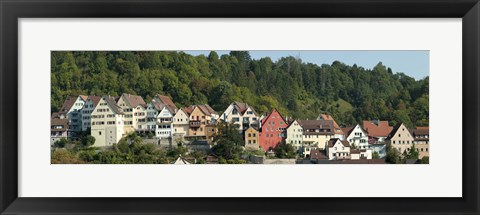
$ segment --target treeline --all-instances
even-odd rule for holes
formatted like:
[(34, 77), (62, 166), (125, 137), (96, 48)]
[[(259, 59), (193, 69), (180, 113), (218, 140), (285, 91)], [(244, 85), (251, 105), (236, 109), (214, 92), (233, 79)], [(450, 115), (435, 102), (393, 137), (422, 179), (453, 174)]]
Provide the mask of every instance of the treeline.
[(337, 61), (330, 65), (324, 64), (320, 66), (312, 63), (305, 63), (295, 57), (284, 57), (275, 62), (268, 57), (253, 61), (248, 51), (233, 51), (228, 55), (219, 56), (214, 50), (207, 56), (193, 56), (183, 52), (145, 51), (129, 52), (131, 51), (103, 52), (92, 51), (80, 52), (61, 51), (52, 53), (51, 66), (52, 73), (51, 80), (51, 112), (58, 111), (67, 96), (83, 94), (108, 95), (119, 96), (122, 92), (140, 95), (148, 102), (154, 95), (159, 93), (171, 96), (174, 102), (180, 107), (196, 104), (209, 104), (218, 112), (222, 113), (232, 101), (240, 101), (248, 103), (260, 113), (276, 108), (285, 116), (304, 119), (315, 119), (320, 112), (327, 112), (334, 116), (340, 124), (348, 125), (359, 123), (363, 120), (375, 119), (390, 120), (392, 124), (403, 121), (408, 127), (428, 125), (429, 109), (429, 81), (428, 77), (418, 81), (402, 73), (395, 73), (389, 68), (380, 63), (370, 70), (356, 65), (350, 66)]

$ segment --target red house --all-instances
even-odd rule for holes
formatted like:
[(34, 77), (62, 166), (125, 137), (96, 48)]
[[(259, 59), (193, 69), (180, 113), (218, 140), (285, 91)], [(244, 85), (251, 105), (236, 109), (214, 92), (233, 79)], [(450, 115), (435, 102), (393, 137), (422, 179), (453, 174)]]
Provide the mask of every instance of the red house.
[(259, 145), (263, 150), (267, 151), (274, 148), (284, 140), (285, 136), (285, 130), (288, 125), (284, 119), (278, 111), (275, 108), (272, 112), (262, 119), (261, 123), (261, 127), (259, 135)]

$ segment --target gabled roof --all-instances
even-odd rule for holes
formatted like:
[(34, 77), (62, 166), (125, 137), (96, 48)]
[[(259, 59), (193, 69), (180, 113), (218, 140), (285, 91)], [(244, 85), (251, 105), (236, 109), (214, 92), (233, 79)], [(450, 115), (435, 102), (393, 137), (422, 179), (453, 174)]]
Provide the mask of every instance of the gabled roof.
[(204, 104), (202, 105), (196, 105), (196, 107), (197, 107), (205, 114), (210, 116), (214, 114), (217, 114), (217, 112), (212, 109), (214, 108), (211, 108), (208, 104)]
[(115, 100), (115, 97), (107, 96), (103, 96), (102, 98), (106, 101), (107, 105), (111, 108), (114, 113), (119, 114), (123, 114), (122, 108), (118, 105), (117, 104)]
[(331, 138), (328, 142), (328, 147), (330, 148), (332, 147), (337, 143), (335, 142), (340, 141), (341, 144), (346, 147), (350, 147), (350, 143), (349, 142), (345, 140), (341, 141), (340, 139), (336, 138)]
[(350, 127), (341, 128), (345, 135), (345, 138), (349, 136), (352, 131), (353, 131), (356, 126), (348, 126)]
[(64, 102), (59, 112), (63, 112), (66, 113), (71, 109), (75, 102), (78, 97), (68, 97)]
[(88, 97), (87, 95), (79, 95), (82, 99), (85, 103)]
[(52, 112), (51, 119), (62, 119), (66, 118), (65, 112), (54, 112), (53, 114)]
[(232, 104), (236, 110), (242, 114), (242, 115), (245, 114), (245, 113), (248, 109), (249, 108), (253, 111), (255, 112), (255, 110), (250, 106), (246, 103), (242, 103), (237, 101), (234, 101)]
[(334, 130), (335, 134), (344, 134), (344, 133), (337, 123), (331, 115), (325, 114), (320, 114), (318, 118), (318, 119), (329, 120), (333, 121), (333, 125), (335, 129)]
[(404, 124), (402, 123), (397, 123), (393, 128), (391, 132), (389, 134), (386, 139), (389, 140), (396, 134), (398, 130), (401, 126), (402, 125)]
[[(125, 93), (123, 93), (122, 96), (127, 104), (130, 106), (128, 107), (134, 108), (140, 105), (144, 106), (145, 108), (146, 104), (142, 97), (141, 96), (133, 95)], [(115, 100), (112, 96), (112, 100), (115, 101)]]
[(286, 123), (286, 120), (285, 119), (281, 114), (275, 107), (272, 111), (273, 112), (267, 113), (266, 117), (264, 117), (261, 121), (262, 126), (264, 123), (265, 125), (265, 123), (271, 116), (274, 112), (278, 113), (278, 114), (282, 120)]
[[(296, 120), (292, 120), (294, 121), (288, 122), (287, 121), (288, 125), (286, 128), (287, 129), (293, 125), (295, 121), (296, 122), (298, 123), (298, 121)], [(301, 126), (300, 123), (299, 126)]]
[(182, 109), (187, 115), (191, 115), (191, 114), (193, 111), (195, 107), (193, 104), (192, 106), (186, 107)]
[(394, 128), (388, 125), (388, 121), (383, 121), (375, 120), (373, 121), (363, 121), (363, 129), (367, 132), (369, 136), (378, 137), (387, 137), (390, 133), (392, 130)]
[(92, 95), (88, 96), (92, 102), (94, 106), (95, 108), (101, 99), (101, 97), (99, 96)]
[(178, 109), (177, 107), (171, 99), (170, 97), (163, 95), (157, 94), (156, 97), (159, 100), (154, 99), (155, 101), (164, 105), (168, 108), (171, 113), (176, 113)]

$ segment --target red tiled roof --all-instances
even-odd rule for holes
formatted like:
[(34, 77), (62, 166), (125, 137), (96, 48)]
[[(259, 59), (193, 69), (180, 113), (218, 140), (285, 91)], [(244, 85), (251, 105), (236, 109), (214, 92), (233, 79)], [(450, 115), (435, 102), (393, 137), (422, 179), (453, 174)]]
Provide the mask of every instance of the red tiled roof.
[(393, 127), (388, 125), (388, 121), (363, 121), (363, 129), (367, 132), (369, 136), (378, 137), (387, 137), (390, 133), (392, 131)]
[(91, 98), (90, 99), (92, 102), (95, 108), (97, 105), (101, 99), (101, 97), (99, 96), (91, 95), (87, 98)]
[(111, 109), (112, 109), (114, 113), (119, 114), (123, 114), (122, 108), (116, 103), (115, 98), (116, 97), (107, 96), (103, 96), (103, 98)]
[(168, 108), (171, 113), (177, 113), (175, 112), (179, 109), (177, 107), (171, 99), (170, 97), (163, 95), (157, 94), (156, 97), (160, 100), (156, 102), (158, 102), (162, 103), (164, 105)]
[(356, 126), (351, 126), (349, 127), (341, 128), (345, 135), (345, 138), (350, 135), (350, 134), (353, 130), (355, 127)]
[(324, 151), (317, 149), (312, 149), (310, 152), (310, 159), (318, 160), (322, 159), (320, 160), (328, 160), (328, 158), (325, 152), (326, 151)]

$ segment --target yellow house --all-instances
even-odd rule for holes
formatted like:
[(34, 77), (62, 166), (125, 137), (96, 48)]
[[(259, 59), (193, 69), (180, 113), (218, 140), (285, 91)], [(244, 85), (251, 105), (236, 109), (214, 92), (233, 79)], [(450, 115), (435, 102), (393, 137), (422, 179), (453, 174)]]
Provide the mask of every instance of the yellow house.
[(254, 127), (250, 127), (246, 130), (245, 131), (245, 149), (250, 150), (256, 150), (260, 149), (259, 142), (259, 133)]
[(203, 105), (196, 105), (189, 108), (191, 111), (189, 119), (189, 128), (188, 135), (190, 136), (205, 137), (206, 135), (206, 126), (209, 125), (214, 124), (218, 118), (218, 116), (216, 112), (207, 104)]

